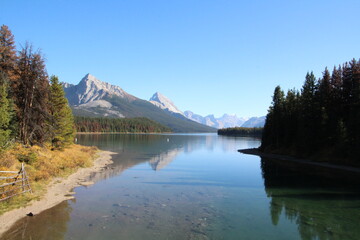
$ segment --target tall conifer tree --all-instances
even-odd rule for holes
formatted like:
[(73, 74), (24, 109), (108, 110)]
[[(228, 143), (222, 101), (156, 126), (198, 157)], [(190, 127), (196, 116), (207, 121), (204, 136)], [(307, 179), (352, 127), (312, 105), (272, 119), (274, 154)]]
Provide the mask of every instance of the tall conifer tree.
[(65, 93), (61, 84), (60, 84), (57, 76), (51, 76), (50, 80), (51, 84), (50, 89), (50, 112), (51, 118), (50, 122), (52, 134), (52, 144), (56, 147), (62, 147), (73, 142), (74, 134), (74, 121), (71, 109), (69, 106), (68, 101), (65, 96)]
[(49, 84), (43, 57), (41, 56), (40, 52), (33, 52), (31, 45), (26, 44), (24, 48), (20, 51), (18, 63), (19, 79), (18, 87), (14, 89), (15, 101), (18, 109), (17, 114), (19, 125), (19, 131), (20, 139), (25, 145), (30, 144), (42, 144), (47, 138), (46, 130), (49, 114), (48, 100), (49, 92)]
[(8, 81), (5, 75), (5, 74), (0, 72), (0, 148), (2, 148), (6, 146), (10, 139), (10, 136), (11, 132), (10, 128), (11, 112), (12, 114), (10, 101), (8, 98)]
[[(16, 64), (17, 58), (14, 37), (7, 25), (2, 25), (0, 28), (0, 63), (1, 85), (2, 91), (6, 90), (6, 98), (3, 92), (2, 96), (4, 101), (6, 101), (3, 106), (0, 106), (1, 110), (7, 109), (7, 113), (9, 113), (10, 121), (7, 125), (9, 124), (8, 129), (13, 136), (16, 132), (18, 124), (15, 117), (14, 112), (13, 90), (11, 90), (17, 86), (17, 81), (18, 79), (16, 69)], [(9, 116), (6, 114), (6, 120)]]

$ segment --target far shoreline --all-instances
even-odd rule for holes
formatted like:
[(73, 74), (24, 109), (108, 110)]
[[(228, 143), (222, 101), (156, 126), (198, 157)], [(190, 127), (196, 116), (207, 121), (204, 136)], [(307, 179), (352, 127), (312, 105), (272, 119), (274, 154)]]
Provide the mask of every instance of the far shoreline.
[(100, 151), (98, 157), (94, 161), (92, 167), (86, 168), (80, 168), (74, 173), (67, 177), (63, 179), (54, 179), (51, 184), (47, 187), (47, 192), (39, 201), (34, 200), (27, 206), (6, 212), (0, 216), (0, 237), (9, 229), (19, 220), (25, 217), (29, 213), (31, 212), (35, 215), (45, 210), (55, 206), (60, 203), (66, 200), (75, 199), (73, 189), (79, 186), (87, 186), (93, 184), (92, 182), (87, 182), (85, 179), (89, 177), (93, 173), (102, 171), (104, 167), (112, 163), (113, 163), (111, 155), (117, 154), (109, 151)]
[(76, 132), (76, 135), (80, 135), (93, 134), (170, 134), (175, 132)]
[(175, 134), (173, 135), (182, 134), (218, 134), (215, 132), (77, 132), (76, 135), (87, 135), (96, 134), (100, 135), (105, 134), (135, 134), (133, 135), (140, 134), (144, 135), (149, 134), (154, 134), (152, 135), (161, 134)]
[(349, 172), (353, 174), (360, 174), (360, 168), (349, 166), (343, 165), (339, 165), (326, 162), (315, 162), (308, 159), (299, 158), (286, 155), (284, 155), (268, 153), (261, 152), (258, 148), (251, 148), (249, 149), (240, 149), (237, 151), (244, 154), (255, 155), (261, 157), (278, 160), (286, 162), (291, 162), (306, 165), (320, 167), (327, 169), (336, 170), (340, 170), (345, 172)]

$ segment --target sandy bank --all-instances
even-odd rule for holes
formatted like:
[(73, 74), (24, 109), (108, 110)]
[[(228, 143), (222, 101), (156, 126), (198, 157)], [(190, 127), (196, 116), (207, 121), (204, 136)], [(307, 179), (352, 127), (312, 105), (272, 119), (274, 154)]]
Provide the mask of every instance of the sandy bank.
[(18, 220), (26, 216), (27, 213), (32, 212), (33, 214), (37, 214), (58, 204), (65, 200), (74, 199), (72, 189), (78, 186), (82, 185), (86, 186), (91, 184), (91, 182), (87, 182), (86, 179), (91, 173), (100, 171), (107, 165), (112, 163), (111, 157), (114, 153), (107, 151), (103, 151), (99, 153), (99, 157), (94, 161), (94, 165), (89, 168), (81, 168), (76, 172), (65, 179), (54, 179), (48, 187), (47, 192), (39, 201), (35, 201), (31, 202), (29, 206), (9, 211), (0, 216), (0, 236), (14, 224)]
[(240, 152), (246, 154), (256, 155), (261, 157), (274, 159), (284, 161), (294, 162), (296, 163), (315, 166), (334, 170), (339, 170), (347, 172), (355, 173), (356, 174), (360, 174), (360, 168), (353, 167), (341, 165), (339, 165), (323, 162), (316, 162), (305, 159), (297, 158), (289, 156), (276, 154), (266, 153), (264, 153), (260, 151), (256, 148), (251, 148), (253, 149), (243, 149), (237, 150)]

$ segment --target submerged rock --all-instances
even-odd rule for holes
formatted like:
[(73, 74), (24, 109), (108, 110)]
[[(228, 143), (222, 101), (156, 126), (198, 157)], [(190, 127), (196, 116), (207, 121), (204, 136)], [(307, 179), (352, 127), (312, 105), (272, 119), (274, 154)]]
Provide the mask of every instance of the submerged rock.
[(94, 184), (94, 182), (90, 181), (87, 181), (83, 182), (79, 182), (78, 184), (82, 186), (89, 186)]

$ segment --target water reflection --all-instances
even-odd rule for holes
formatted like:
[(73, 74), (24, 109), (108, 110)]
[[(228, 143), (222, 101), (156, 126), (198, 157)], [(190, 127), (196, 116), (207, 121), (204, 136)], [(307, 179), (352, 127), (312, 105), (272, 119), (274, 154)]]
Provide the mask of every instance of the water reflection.
[(330, 239), (360, 239), (360, 230), (357, 226), (360, 216), (360, 207), (359, 184), (355, 182), (353, 177), (319, 169), (299, 167), (299, 165), (275, 161), (237, 153), (236, 149), (257, 147), (260, 142), (256, 139), (219, 137), (215, 135), (123, 135), (110, 134), (106, 135), (79, 135), (79, 143), (86, 145), (95, 145), (104, 150), (108, 150), (118, 153), (113, 157), (114, 163), (104, 171), (91, 175), (96, 184), (89, 188), (81, 187), (76, 189), (76, 201), (67, 201), (32, 218), (28, 217), (20, 220), (2, 239), (168, 239)]
[(101, 149), (119, 153), (113, 157), (114, 164), (106, 171), (93, 174), (90, 180), (95, 181), (117, 175), (131, 167), (144, 162), (148, 162), (151, 168), (156, 171), (162, 169), (173, 161), (179, 154), (183, 153), (188, 154), (199, 149), (204, 148), (209, 151), (214, 151), (215, 148), (220, 146), (223, 152), (233, 152), (239, 148), (239, 142), (243, 144), (242, 148), (253, 147), (254, 142), (257, 143), (259, 139), (253, 138), (244, 138), (240, 141), (239, 138), (218, 136), (214, 134), (200, 134), (196, 135), (176, 134), (90, 134), (78, 135), (79, 142), (84, 145), (97, 146)]
[[(222, 136), (218, 136), (215, 134), (199, 134), (195, 135), (181, 134), (84, 134), (82, 135), (78, 135), (78, 142), (84, 145), (97, 146), (103, 150), (107, 150), (114, 151), (118, 153), (129, 152), (136, 151), (136, 152), (160, 154), (162, 152), (170, 151), (174, 149), (178, 149), (186, 153), (190, 153), (201, 148), (204, 148), (209, 151), (213, 151), (215, 148), (220, 146), (224, 152), (232, 152), (239, 148), (253, 148), (254, 142), (258, 143), (260, 139), (254, 138), (239, 138)], [(240, 141), (242, 145), (239, 146)]]
[(14, 239), (29, 239), (46, 240), (50, 239), (57, 240), (64, 239), (64, 235), (68, 229), (68, 222), (70, 221), (70, 217), (72, 209), (68, 201), (64, 201), (55, 207), (44, 211), (40, 214), (32, 217), (26, 217), (16, 222), (16, 223), (11, 229), (1, 236), (1, 239), (11, 240)]
[(180, 152), (182, 152), (182, 149), (176, 149), (161, 153), (158, 155), (153, 157), (149, 160), (148, 161), (150, 165), (153, 170), (157, 171), (163, 168), (173, 161)]
[[(112, 157), (114, 162), (103, 171), (94, 173), (90, 177), (91, 181), (97, 182), (108, 178), (113, 184), (101, 186), (96, 185), (92, 187), (93, 191), (85, 191), (80, 188), (76, 190), (78, 200), (87, 199), (85, 210), (79, 205), (66, 201), (51, 209), (45, 211), (32, 218), (28, 217), (22, 219), (13, 226), (2, 238), (7, 239), (71, 239), (75, 236), (80, 238), (95, 239), (101, 233), (111, 239), (119, 234), (119, 226), (122, 230), (121, 236), (131, 236), (136, 233), (140, 236), (148, 232), (159, 238), (183, 239), (185, 235), (190, 239), (206, 239), (205, 229), (208, 225), (211, 218), (219, 214), (211, 203), (218, 198), (223, 199), (222, 188), (228, 186), (237, 186), (230, 183), (218, 182), (214, 179), (199, 179), (199, 174), (189, 175), (184, 171), (199, 171), (195, 168), (200, 167), (200, 172), (204, 170), (203, 165), (192, 165), (196, 161), (189, 161), (190, 167), (185, 170), (177, 168), (177, 177), (170, 178), (173, 174), (157, 179), (151, 178), (147, 179), (142, 175), (138, 174), (130, 179), (124, 178), (119, 182), (113, 180), (127, 169), (147, 162), (151, 170), (158, 171), (168, 167), (171, 162), (182, 154), (189, 155), (197, 150), (205, 150), (209, 152), (208, 161), (215, 149), (220, 149), (224, 152), (230, 152), (237, 155), (236, 149), (240, 147), (247, 147), (252, 138), (245, 141), (233, 138), (219, 137), (213, 134), (207, 135), (155, 135), (135, 134), (131, 135), (113, 134), (78, 135), (78, 142), (84, 145), (95, 145), (104, 150), (108, 150), (118, 153)], [(209, 187), (221, 187), (218, 191), (210, 193)], [(245, 145), (239, 147), (239, 142)], [(171, 182), (174, 178), (177, 182)], [(74, 213), (73, 207), (77, 209)], [(252, 140), (257, 144), (257, 140)]]
[(302, 239), (360, 239), (360, 230), (358, 226), (360, 219), (360, 204), (359, 181), (358, 177), (353, 177), (343, 173), (334, 171), (330, 172), (319, 168), (315, 169), (292, 163), (280, 163), (276, 161), (268, 159), (261, 159), (261, 167), (264, 180), (265, 189), (267, 196), (271, 198), (269, 209), (273, 225), (280, 224), (282, 215), (292, 222), (297, 223), (299, 233)]

